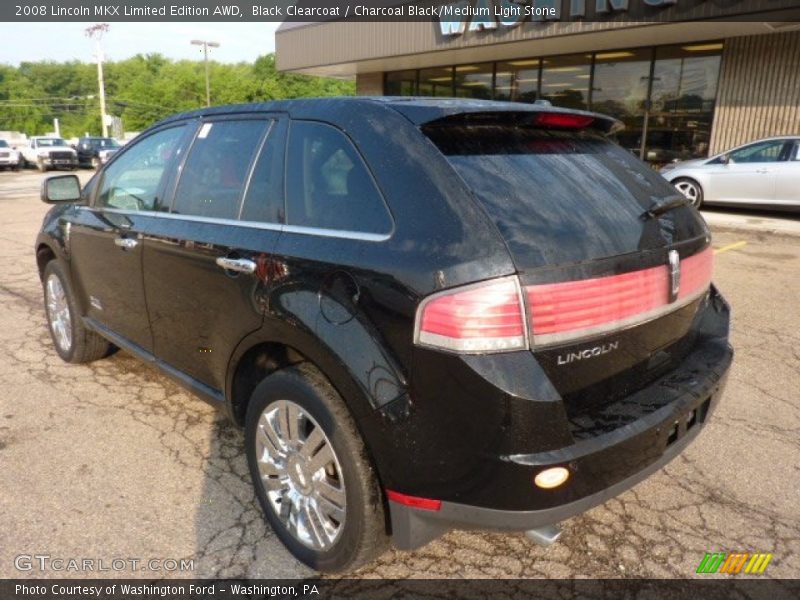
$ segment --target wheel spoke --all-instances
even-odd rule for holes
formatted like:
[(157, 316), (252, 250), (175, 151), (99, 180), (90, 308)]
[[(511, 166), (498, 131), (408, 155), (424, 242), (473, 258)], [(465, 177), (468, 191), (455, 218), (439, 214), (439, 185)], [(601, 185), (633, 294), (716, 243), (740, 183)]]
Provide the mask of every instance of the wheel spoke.
[(315, 482), (315, 488), (321, 498), (323, 498), (329, 502), (338, 506), (339, 507), (344, 507), (346, 497), (343, 490), (330, 484), (324, 479)]
[(298, 448), (302, 443), (299, 436), (300, 412), (297, 406), (292, 403), (287, 403), (281, 412), (284, 418), (286, 426), (285, 431), (288, 443)]
[(326, 546), (327, 537), (325, 534), (323, 525), (313, 506), (308, 502), (301, 511), (303, 524), (314, 546), (318, 548), (322, 548)]
[(320, 427), (315, 427), (304, 442), (300, 450), (300, 455), (307, 458), (311, 456), (316, 450), (325, 440), (325, 436)]
[(290, 520), (292, 504), (286, 492), (281, 496), (281, 500), (279, 506), (279, 516), (280, 520), (286, 523)]
[(312, 457), (309, 463), (309, 469), (311, 473), (315, 473), (321, 469), (325, 468), (333, 459), (333, 453), (329, 444), (326, 442), (321, 447), (317, 453)]
[(270, 461), (264, 460), (259, 460), (258, 465), (259, 470), (263, 478), (266, 480), (267, 477), (281, 477), (286, 475), (285, 469), (279, 467), (274, 463)]
[(317, 501), (318, 512), (333, 519), (339, 524), (344, 518), (344, 511), (342, 507), (335, 504), (323, 496), (320, 496)]
[(269, 453), (278, 456), (284, 456), (285, 452), (285, 448), (280, 438), (280, 436), (273, 426), (272, 422), (267, 415), (263, 415), (259, 423), (259, 432), (262, 443)]
[(287, 480), (285, 477), (263, 477), (262, 480), (267, 491), (276, 492), (283, 492), (284, 490), (288, 491), (289, 488)]

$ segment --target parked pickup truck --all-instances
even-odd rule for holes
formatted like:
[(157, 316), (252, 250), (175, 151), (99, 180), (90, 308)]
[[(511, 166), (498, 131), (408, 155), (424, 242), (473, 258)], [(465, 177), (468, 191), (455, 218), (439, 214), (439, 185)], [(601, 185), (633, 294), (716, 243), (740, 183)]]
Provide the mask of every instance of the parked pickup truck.
[(20, 165), (20, 153), (14, 148), (10, 146), (6, 140), (0, 139), (0, 169), (9, 169), (18, 170)]
[(22, 148), (22, 155), (25, 166), (35, 166), (42, 172), (50, 169), (61, 168), (75, 169), (78, 164), (76, 151), (68, 145), (66, 141), (57, 137), (33, 137), (29, 139), (28, 145)]
[(120, 149), (122, 145), (114, 139), (106, 137), (84, 137), (79, 139), (76, 147), (78, 159), (80, 166), (89, 166), (96, 168), (106, 163), (114, 153)]

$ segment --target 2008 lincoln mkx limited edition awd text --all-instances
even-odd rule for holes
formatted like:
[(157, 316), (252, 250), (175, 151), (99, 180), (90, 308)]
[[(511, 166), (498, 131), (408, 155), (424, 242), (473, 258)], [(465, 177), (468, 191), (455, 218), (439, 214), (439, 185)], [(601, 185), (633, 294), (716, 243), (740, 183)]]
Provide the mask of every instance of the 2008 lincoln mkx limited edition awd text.
[(42, 198), (53, 204), (35, 244), (54, 349), (66, 362), (88, 363), (121, 348), (152, 364), (222, 410), (245, 430), (246, 453), (258, 500), (278, 537), (301, 562), (321, 571), (350, 570), (378, 556), (391, 541), (398, 549), (416, 549), (453, 528), (516, 530), (545, 545), (558, 539), (560, 522), (614, 497), (662, 467), (696, 437), (719, 400), (734, 353), (728, 342), (730, 308), (711, 282), (713, 253), (708, 229), (697, 211), (657, 173), (608, 139), (620, 124), (607, 116), (534, 104), (415, 98), (349, 98), (287, 101), (210, 108), (167, 118), (126, 145), (81, 188), (75, 175), (52, 176), (43, 183)]

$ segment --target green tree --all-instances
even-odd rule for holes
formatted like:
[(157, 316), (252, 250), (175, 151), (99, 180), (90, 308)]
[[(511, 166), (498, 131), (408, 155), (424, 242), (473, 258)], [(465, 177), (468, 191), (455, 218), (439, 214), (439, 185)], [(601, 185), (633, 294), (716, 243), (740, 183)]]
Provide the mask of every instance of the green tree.
[[(98, 135), (101, 130), (96, 68), (93, 63), (44, 61), (23, 63), (16, 67), (0, 64), (0, 130), (16, 130), (35, 135), (52, 131), (54, 117), (59, 119), (62, 133), (66, 138), (88, 134)], [(104, 64), (108, 113), (122, 118), (125, 131), (139, 131), (176, 112), (199, 108), (205, 104), (205, 70), (201, 61), (175, 61), (158, 54), (140, 54), (125, 60)], [(210, 66), (212, 104), (241, 103), (314, 96), (352, 95), (355, 91), (354, 82), (278, 72), (273, 53), (258, 58), (252, 63), (225, 64), (212, 61)]]

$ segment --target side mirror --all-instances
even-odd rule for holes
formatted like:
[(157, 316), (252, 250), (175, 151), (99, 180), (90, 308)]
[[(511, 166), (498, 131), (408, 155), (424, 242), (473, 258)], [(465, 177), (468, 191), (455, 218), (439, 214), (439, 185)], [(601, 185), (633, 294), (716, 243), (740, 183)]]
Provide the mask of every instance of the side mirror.
[(77, 176), (73, 174), (50, 176), (42, 182), (41, 193), (41, 201), (50, 204), (81, 202), (81, 189), (80, 182)]
[(730, 158), (728, 154), (724, 154), (720, 156), (720, 163), (725, 165), (729, 164), (730, 160)]

